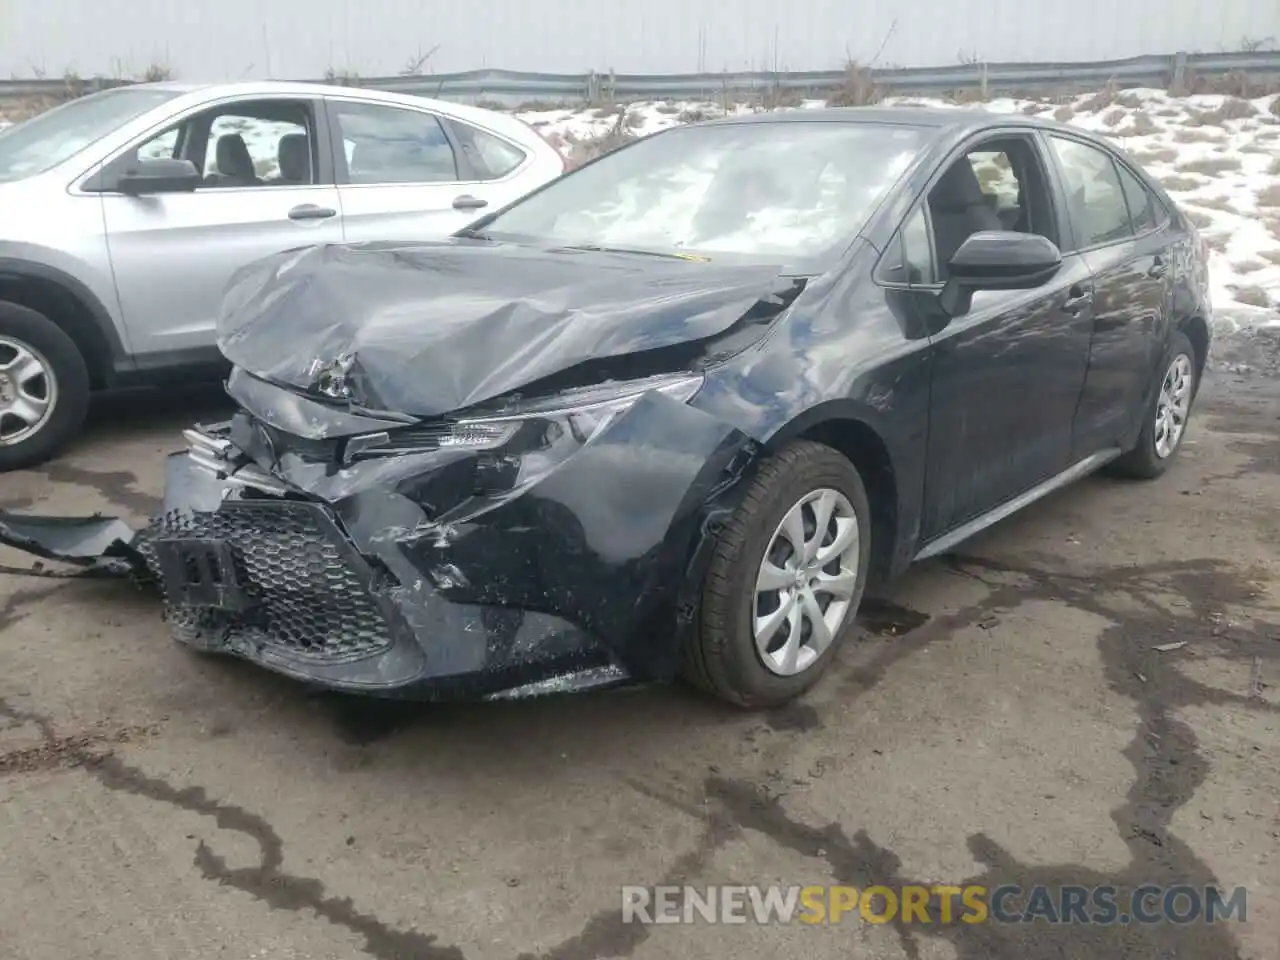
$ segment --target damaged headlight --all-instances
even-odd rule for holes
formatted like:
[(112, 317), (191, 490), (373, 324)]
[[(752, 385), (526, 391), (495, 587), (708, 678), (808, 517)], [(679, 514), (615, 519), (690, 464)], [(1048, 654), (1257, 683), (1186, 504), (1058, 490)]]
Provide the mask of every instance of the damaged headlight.
[(463, 449), (479, 452), (497, 450), (525, 437), (525, 443), (515, 443), (517, 454), (547, 448), (564, 433), (578, 444), (585, 444), (592, 436), (650, 392), (657, 392), (683, 403), (692, 398), (704, 382), (704, 375), (668, 374), (636, 380), (616, 382), (566, 390), (550, 396), (516, 400), (498, 409), (482, 411), (456, 419), (354, 437), (347, 442), (344, 459), (348, 462), (360, 459), (418, 453), (436, 449)]

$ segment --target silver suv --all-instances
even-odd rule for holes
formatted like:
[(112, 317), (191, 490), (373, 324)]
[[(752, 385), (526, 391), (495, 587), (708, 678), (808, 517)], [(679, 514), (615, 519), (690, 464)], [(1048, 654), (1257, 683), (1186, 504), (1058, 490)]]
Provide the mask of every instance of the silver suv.
[(215, 345), (215, 321), (224, 287), (237, 267), (271, 254), (309, 244), (437, 239), (557, 177), (564, 171), (563, 157), (530, 127), (505, 114), (417, 97), (311, 84), (262, 82), (217, 86), (145, 83), (79, 98), (0, 132), (0, 471), (33, 465), (53, 455), (81, 426), (92, 390), (214, 375), (225, 367)]

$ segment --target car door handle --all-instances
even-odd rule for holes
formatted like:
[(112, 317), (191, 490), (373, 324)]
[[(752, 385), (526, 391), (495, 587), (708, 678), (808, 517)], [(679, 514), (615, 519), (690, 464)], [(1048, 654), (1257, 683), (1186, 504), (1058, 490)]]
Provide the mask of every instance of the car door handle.
[(323, 207), (313, 204), (302, 204), (291, 209), (288, 213), (289, 219), (297, 221), (326, 219), (336, 216), (337, 212), (334, 208)]
[(1156, 256), (1152, 265), (1146, 273), (1151, 278), (1160, 278), (1166, 275), (1168, 268), (1167, 262), (1161, 257)]
[(1093, 301), (1093, 292), (1091, 287), (1077, 285), (1070, 288), (1067, 299), (1063, 303), (1061, 309), (1072, 316), (1077, 315)]
[(488, 205), (488, 201), (469, 195), (462, 195), (454, 199), (452, 206), (458, 210), (471, 210), (483, 208)]

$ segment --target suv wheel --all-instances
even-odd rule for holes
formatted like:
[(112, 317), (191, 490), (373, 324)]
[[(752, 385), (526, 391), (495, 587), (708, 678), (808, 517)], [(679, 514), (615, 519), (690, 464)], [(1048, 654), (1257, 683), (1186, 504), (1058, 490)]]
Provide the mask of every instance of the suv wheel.
[(50, 458), (79, 430), (87, 411), (89, 395), (89, 378), (84, 359), (73, 341), (55, 324), (40, 313), (12, 303), (0, 302), (0, 472), (34, 466)]
[(778, 706), (799, 696), (821, 679), (841, 643), (853, 631), (865, 584), (870, 553), (870, 508), (864, 485), (855, 466), (835, 449), (805, 440), (792, 444), (762, 462), (735, 512), (720, 533), (703, 585), (699, 629), (683, 651), (682, 673), (694, 684), (731, 703), (754, 708)]

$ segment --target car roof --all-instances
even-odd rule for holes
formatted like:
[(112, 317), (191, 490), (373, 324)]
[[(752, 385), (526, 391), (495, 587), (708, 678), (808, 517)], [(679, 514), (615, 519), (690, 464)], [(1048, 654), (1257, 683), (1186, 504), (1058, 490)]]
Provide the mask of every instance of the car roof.
[(709, 121), (707, 125), (754, 123), (833, 122), (888, 124), (938, 128), (958, 133), (995, 125), (1036, 127), (1046, 129), (1067, 129), (1064, 124), (1018, 113), (999, 112), (969, 107), (868, 106), (864, 107), (838, 107), (796, 108), (758, 113), (740, 114)]
[(279, 96), (320, 97), (344, 97), (421, 107), (428, 104), (431, 108), (461, 119), (477, 119), (483, 115), (491, 115), (495, 112), (456, 102), (440, 100), (418, 94), (397, 92), (361, 86), (357, 84), (348, 85), (272, 80), (260, 80), (225, 83), (200, 83), (168, 81), (131, 85), (130, 88), (150, 88), (170, 91), (180, 96), (202, 99), (230, 97)]

